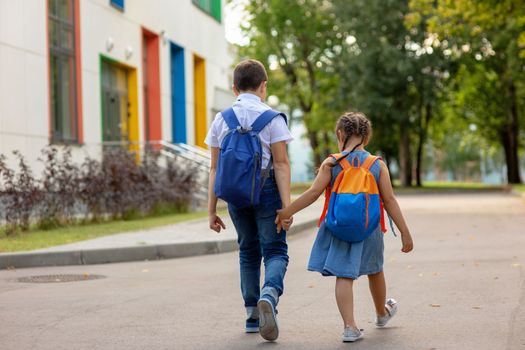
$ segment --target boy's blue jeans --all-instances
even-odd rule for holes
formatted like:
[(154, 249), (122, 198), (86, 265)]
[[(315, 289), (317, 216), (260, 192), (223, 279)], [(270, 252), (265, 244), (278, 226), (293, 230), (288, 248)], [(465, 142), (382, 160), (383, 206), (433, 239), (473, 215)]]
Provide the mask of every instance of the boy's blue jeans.
[(238, 208), (228, 205), (229, 213), (236, 229), (238, 236), (240, 263), (241, 291), (247, 309), (248, 317), (257, 317), (256, 306), (261, 294), (260, 281), (261, 259), (264, 258), (265, 274), (262, 294), (270, 294), (277, 302), (279, 297), (283, 292), (284, 287), (283, 282), (289, 259), (287, 253), (286, 232), (283, 230), (277, 234), (275, 221), (277, 209), (281, 209), (282, 206), (276, 182), (273, 173), (266, 181), (261, 192), (260, 202), (257, 206), (245, 208)]

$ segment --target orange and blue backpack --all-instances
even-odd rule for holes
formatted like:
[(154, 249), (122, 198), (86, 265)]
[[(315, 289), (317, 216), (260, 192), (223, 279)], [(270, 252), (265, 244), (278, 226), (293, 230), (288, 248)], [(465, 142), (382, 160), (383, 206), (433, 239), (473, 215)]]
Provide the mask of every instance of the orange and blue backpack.
[(333, 186), (328, 186), (325, 193), (325, 203), (322, 216), (319, 221), (319, 226), (324, 220), (327, 229), (336, 237), (347, 242), (359, 242), (364, 240), (372, 234), (380, 224), (382, 233), (386, 233), (383, 205), (376, 179), (370, 170), (371, 166), (381, 157), (369, 155), (361, 165), (359, 157), (354, 157), (351, 164), (347, 158), (348, 154), (331, 154), (340, 165), (342, 169), (333, 182)]

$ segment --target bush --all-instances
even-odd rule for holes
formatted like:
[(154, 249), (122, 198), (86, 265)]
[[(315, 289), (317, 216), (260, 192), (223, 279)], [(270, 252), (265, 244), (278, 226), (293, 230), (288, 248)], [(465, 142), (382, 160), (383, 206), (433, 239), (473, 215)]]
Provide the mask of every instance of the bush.
[(44, 169), (40, 178), (36, 180), (20, 152), (13, 152), (18, 161), (18, 172), (7, 167), (5, 156), (0, 155), (0, 211), (4, 224), (4, 230), (8, 234), (29, 229), (31, 219), (41, 228), (46, 229), (70, 224), (80, 220), (100, 221), (106, 218), (119, 219), (131, 219), (148, 215), (158, 215), (169, 212), (187, 211), (197, 187), (196, 169), (188, 164), (183, 164), (172, 159), (161, 159), (158, 151), (153, 149), (146, 151), (142, 158), (142, 162), (138, 162), (135, 155), (120, 147), (105, 150), (101, 161), (87, 157), (79, 166), (74, 163), (69, 148), (61, 152), (56, 147), (48, 147), (42, 151), (42, 156), (39, 160), (43, 163)]

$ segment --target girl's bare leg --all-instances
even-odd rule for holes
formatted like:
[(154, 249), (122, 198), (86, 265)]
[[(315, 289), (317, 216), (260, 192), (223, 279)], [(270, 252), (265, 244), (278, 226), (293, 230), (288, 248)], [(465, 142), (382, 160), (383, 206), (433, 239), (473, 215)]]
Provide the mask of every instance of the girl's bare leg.
[(357, 328), (354, 317), (353, 296), (353, 280), (348, 278), (339, 278), (339, 276), (336, 280), (336, 284), (335, 289), (336, 299), (339, 310), (344, 322), (344, 326), (347, 327)]
[(370, 291), (373, 299), (377, 316), (384, 316), (388, 313), (385, 308), (386, 296), (386, 284), (383, 270), (380, 272), (372, 275), (368, 275)]

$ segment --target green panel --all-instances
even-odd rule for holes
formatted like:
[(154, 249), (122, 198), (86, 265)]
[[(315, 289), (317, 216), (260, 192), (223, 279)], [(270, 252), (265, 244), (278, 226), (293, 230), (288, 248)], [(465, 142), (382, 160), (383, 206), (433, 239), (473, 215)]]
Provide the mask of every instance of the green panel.
[(211, 16), (219, 22), (221, 22), (221, 0), (192, 0), (193, 4), (195, 5), (205, 12)]
[(217, 21), (221, 22), (221, 0), (211, 0), (212, 2), (212, 15)]

